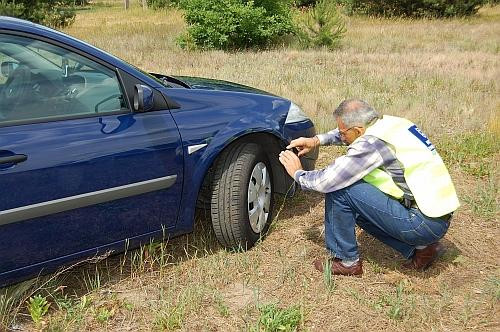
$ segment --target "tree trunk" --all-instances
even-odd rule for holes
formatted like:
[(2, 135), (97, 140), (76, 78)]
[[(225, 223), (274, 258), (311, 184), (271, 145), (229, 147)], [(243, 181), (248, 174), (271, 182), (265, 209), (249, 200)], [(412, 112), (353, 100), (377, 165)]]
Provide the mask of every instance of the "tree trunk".
[(143, 5), (143, 9), (147, 9), (148, 8), (147, 1), (148, 0), (142, 0)]
[(129, 0), (124, 0), (125, 9), (128, 9), (129, 7)]

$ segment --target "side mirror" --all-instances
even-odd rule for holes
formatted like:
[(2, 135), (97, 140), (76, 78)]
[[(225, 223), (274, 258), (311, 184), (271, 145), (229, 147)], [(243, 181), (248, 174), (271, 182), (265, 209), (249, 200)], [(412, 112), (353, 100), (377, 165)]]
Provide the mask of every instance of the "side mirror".
[(154, 96), (153, 91), (150, 87), (140, 84), (136, 84), (134, 88), (134, 111), (139, 112), (146, 112), (152, 110), (154, 105)]
[(18, 62), (10, 61), (5, 61), (0, 64), (1, 69), (0, 69), (2, 76), (7, 77), (9, 77), (12, 73), (19, 65), (19, 63)]

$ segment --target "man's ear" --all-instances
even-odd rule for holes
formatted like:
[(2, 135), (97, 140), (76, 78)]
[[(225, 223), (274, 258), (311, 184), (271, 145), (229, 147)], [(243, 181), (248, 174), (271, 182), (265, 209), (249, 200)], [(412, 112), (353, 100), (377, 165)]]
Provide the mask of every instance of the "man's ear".
[(358, 135), (358, 137), (363, 135), (365, 133), (366, 129), (365, 127), (354, 127), (354, 131), (355, 129), (358, 134), (357, 137)]

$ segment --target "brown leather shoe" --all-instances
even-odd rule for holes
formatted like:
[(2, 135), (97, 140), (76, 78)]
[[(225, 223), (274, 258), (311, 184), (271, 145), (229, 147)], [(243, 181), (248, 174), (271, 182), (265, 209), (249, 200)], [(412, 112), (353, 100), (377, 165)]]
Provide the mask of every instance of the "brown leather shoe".
[[(363, 273), (361, 260), (348, 267), (342, 264), (340, 259), (336, 258), (332, 258), (327, 261), (330, 262), (331, 270), (334, 275), (338, 275), (355, 276), (360, 277)], [(321, 259), (316, 259), (313, 263), (317, 271), (323, 272), (325, 265), (325, 261)]]
[(430, 245), (423, 249), (416, 249), (414, 255), (411, 260), (403, 265), (405, 268), (410, 269), (421, 270), (425, 270), (431, 266), (431, 264), (445, 252), (445, 248), (439, 241)]

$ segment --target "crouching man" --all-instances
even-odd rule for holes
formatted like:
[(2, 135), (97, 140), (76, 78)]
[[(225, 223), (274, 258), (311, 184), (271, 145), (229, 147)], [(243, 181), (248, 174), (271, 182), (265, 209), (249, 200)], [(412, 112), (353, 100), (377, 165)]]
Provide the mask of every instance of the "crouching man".
[[(300, 156), (322, 145), (349, 145), (346, 154), (336, 159), (325, 169), (304, 172), (298, 157), (291, 151), (281, 151), (279, 159), (289, 173), (302, 188), (325, 193), (325, 239), (327, 250), (333, 255), (330, 259), (332, 274), (361, 276), (363, 272), (355, 234), (355, 224), (382, 242), (396, 250), (409, 260), (405, 267), (421, 270), (428, 268), (443, 252), (444, 248), (439, 241), (448, 230), (453, 213), (459, 206), (457, 195), (446, 167), (432, 144), (416, 125), (405, 119), (386, 115), (382, 116), (363, 100), (352, 99), (343, 101), (333, 113), (338, 128), (327, 133), (310, 138), (294, 139), (286, 149), (296, 148)], [(318, 259), (313, 263), (317, 270), (323, 271), (323, 262)]]

